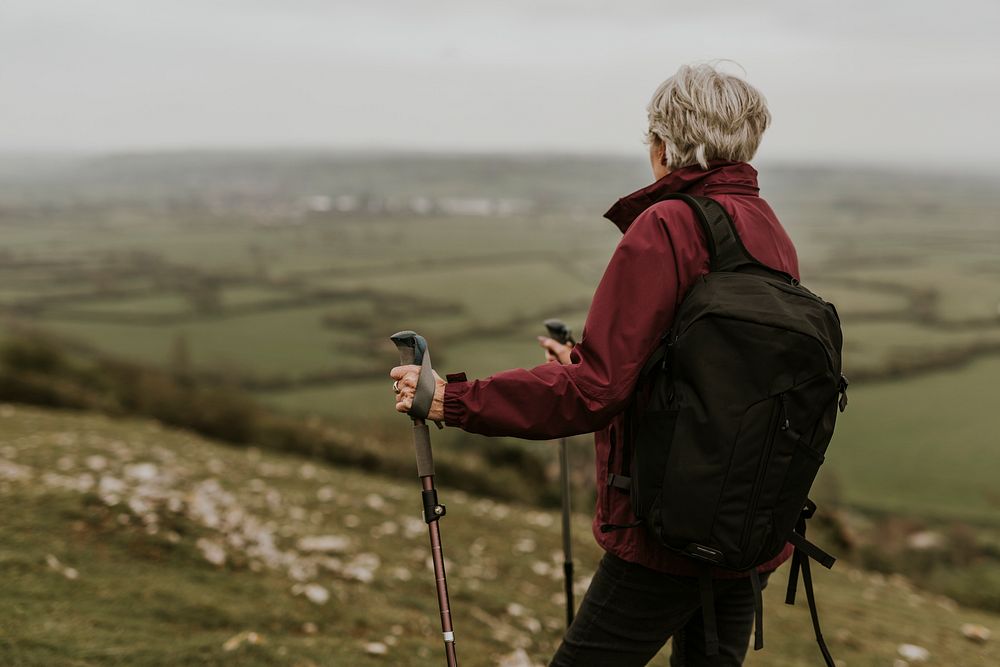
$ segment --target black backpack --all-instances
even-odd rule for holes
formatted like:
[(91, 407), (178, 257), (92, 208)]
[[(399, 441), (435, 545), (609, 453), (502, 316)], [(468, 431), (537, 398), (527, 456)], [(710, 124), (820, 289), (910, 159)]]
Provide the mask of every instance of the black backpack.
[(809, 557), (829, 568), (836, 560), (805, 540), (805, 521), (816, 509), (807, 497), (833, 433), (838, 410), (845, 409), (847, 381), (841, 372), (842, 333), (837, 310), (789, 275), (759, 263), (746, 250), (724, 208), (712, 199), (673, 193), (663, 199), (681, 199), (693, 207), (708, 244), (711, 272), (697, 279), (678, 308), (674, 323), (640, 373), (636, 394), (626, 414), (622, 471), (608, 477), (608, 485), (629, 492), (636, 524), (601, 526), (604, 531), (644, 524), (666, 548), (702, 563), (702, 602), (709, 656), (717, 650), (711, 578), (711, 566), (749, 573), (755, 596), (755, 650), (763, 647), (761, 591), (756, 567), (776, 557), (788, 541), (794, 545), (786, 602), (793, 605), (798, 574), (801, 570), (816, 636), (828, 666), (833, 664), (819, 628), (809, 568)]

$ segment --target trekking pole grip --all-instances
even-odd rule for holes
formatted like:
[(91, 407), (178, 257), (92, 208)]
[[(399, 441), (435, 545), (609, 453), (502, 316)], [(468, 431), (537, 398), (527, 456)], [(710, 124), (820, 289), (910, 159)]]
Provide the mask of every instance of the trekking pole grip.
[(571, 330), (562, 320), (554, 319), (549, 319), (544, 322), (550, 338), (554, 339), (559, 343), (563, 345), (574, 342), (572, 336)]
[(401, 331), (389, 337), (396, 345), (400, 355), (401, 365), (418, 365), (420, 369), (411, 408), (408, 413), (415, 420), (422, 420), (426, 419), (430, 411), (436, 388), (436, 384), (426, 340), (421, 336), (412, 331)]
[(427, 350), (427, 344), (425, 339), (421, 336), (413, 331), (405, 330), (393, 334), (390, 338), (397, 347), (400, 355), (400, 361), (402, 365), (422, 365), (423, 358)]
[(401, 365), (417, 365), (421, 367), (413, 400), (409, 415), (413, 421), (415, 450), (417, 462), (418, 476), (423, 477), (434, 474), (434, 470), (429, 430), (425, 421), (431, 406), (436, 386), (426, 340), (415, 332), (407, 330), (394, 333), (390, 338), (396, 345), (400, 355)]

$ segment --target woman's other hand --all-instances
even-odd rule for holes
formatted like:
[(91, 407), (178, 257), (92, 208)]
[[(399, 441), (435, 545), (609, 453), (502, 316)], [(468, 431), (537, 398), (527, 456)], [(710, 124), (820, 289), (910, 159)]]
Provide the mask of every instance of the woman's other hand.
[(571, 364), (571, 357), (572, 345), (568, 344), (562, 344), (551, 338), (543, 336), (538, 336), (538, 341), (545, 351), (547, 361), (555, 361), (563, 365), (567, 365)]
[[(395, 408), (398, 412), (407, 413), (412, 407), (415, 390), (421, 367), (416, 365), (405, 365), (393, 368), (390, 373), (390, 377), (394, 380), (394, 389), (396, 389)], [(446, 381), (439, 376), (436, 371), (432, 370), (435, 381), (435, 390), (427, 420), (441, 422), (444, 418), (444, 397)]]

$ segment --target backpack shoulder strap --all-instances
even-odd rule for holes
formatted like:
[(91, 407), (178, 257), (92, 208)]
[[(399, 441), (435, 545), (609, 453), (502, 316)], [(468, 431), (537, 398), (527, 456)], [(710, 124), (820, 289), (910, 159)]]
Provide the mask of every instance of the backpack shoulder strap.
[(671, 199), (683, 200), (693, 209), (705, 236), (710, 258), (710, 271), (731, 271), (740, 266), (749, 264), (767, 267), (757, 260), (749, 253), (739, 237), (731, 218), (721, 204), (711, 198), (680, 193), (670, 193), (661, 198), (660, 201)]

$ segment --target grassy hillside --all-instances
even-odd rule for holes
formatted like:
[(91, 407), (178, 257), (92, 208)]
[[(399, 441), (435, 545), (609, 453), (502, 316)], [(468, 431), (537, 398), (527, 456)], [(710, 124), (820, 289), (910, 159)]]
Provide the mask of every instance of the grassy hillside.
[[(542, 357), (535, 340), (545, 318), (559, 316), (580, 332), (593, 294), (620, 233), (599, 215), (615, 198), (649, 181), (643, 160), (556, 156), (343, 155), (305, 152), (111, 155), (60, 161), (43, 170), (0, 171), (0, 339), (9, 331), (46, 332), (82, 355), (120, 359), (235, 385), (284, 412), (325, 417), (343, 431), (378, 441), (395, 425), (386, 373), (398, 357), (386, 335), (410, 327), (428, 337), (438, 369), (481, 377), (509, 368), (534, 366)], [(1000, 201), (993, 183), (981, 178), (772, 165), (761, 169), (762, 194), (775, 209), (796, 245), (804, 283), (837, 305), (845, 327), (844, 367), (852, 382), (852, 409), (844, 416), (826, 468), (846, 504), (867, 510), (997, 525), (993, 472), (999, 463), (990, 404), (997, 363), (983, 357), (1000, 354)], [(495, 442), (450, 430), (437, 435), (439, 447), (486, 466)], [(527, 208), (448, 208), (457, 201), (522, 202)], [(547, 449), (507, 439), (504, 446), (534, 455)], [(577, 444), (581, 454), (591, 448), (585, 437)], [(543, 453), (535, 467), (549, 464)]]
[[(435, 600), (416, 482), (405, 484), (263, 452), (228, 448), (150, 423), (53, 412), (0, 405), (0, 494), (5, 510), (0, 521), (0, 664), (13, 666), (342, 665), (426, 665), (440, 662)], [(442, 488), (448, 514), (442, 525), (460, 653), (464, 665), (530, 665), (545, 662), (560, 638), (562, 621), (558, 516), (554, 513), (498, 503)], [(834, 654), (850, 667), (893, 664), (899, 644), (914, 643), (929, 649), (931, 665), (992, 665), (1000, 662), (1000, 640), (975, 645), (960, 634), (963, 623), (978, 623), (1000, 632), (1000, 616), (967, 610), (946, 599), (921, 593), (904, 580), (839, 567), (816, 575), (824, 624)], [(818, 664), (806, 608), (781, 605), (784, 571), (777, 572), (767, 592), (767, 647), (747, 664), (786, 667)], [(587, 515), (574, 517), (581, 593), (599, 555), (590, 535)], [(407, 427), (400, 423), (399, 447), (409, 447)], [(653, 664), (666, 665), (665, 651)]]

